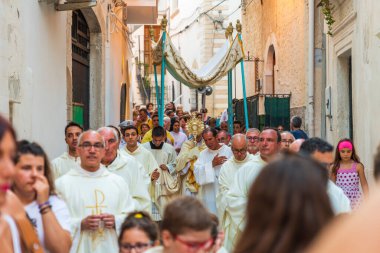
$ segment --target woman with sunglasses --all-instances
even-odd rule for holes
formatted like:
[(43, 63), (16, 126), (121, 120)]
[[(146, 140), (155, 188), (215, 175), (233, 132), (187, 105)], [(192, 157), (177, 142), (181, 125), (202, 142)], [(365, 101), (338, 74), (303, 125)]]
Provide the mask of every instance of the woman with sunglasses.
[(158, 229), (156, 224), (150, 217), (148, 213), (141, 211), (133, 212), (129, 214), (123, 223), (121, 227), (121, 231), (119, 237), (119, 245), (120, 253), (129, 253), (133, 252), (137, 253), (141, 253), (158, 244)]

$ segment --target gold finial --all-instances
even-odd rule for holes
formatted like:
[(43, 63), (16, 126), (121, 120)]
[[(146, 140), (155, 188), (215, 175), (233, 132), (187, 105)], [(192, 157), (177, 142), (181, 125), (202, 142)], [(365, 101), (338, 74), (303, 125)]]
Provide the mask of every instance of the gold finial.
[(226, 39), (227, 39), (232, 36), (233, 32), (233, 27), (232, 22), (230, 22), (228, 27), (226, 29), (225, 33)]
[(236, 25), (236, 29), (238, 33), (241, 33), (242, 31), (242, 24), (241, 24), (239, 19), (238, 18)]
[(166, 31), (166, 29), (168, 21), (166, 17), (166, 15), (164, 15), (162, 20), (161, 23), (161, 29), (164, 31)]
[(154, 40), (154, 32), (152, 24), (149, 29), (149, 32), (151, 40)]
[(191, 118), (187, 123), (187, 128), (189, 132), (189, 133), (193, 135), (193, 140), (196, 145), (197, 142), (197, 136), (201, 135), (204, 129), (204, 124), (201, 120), (197, 118), (197, 114), (194, 112), (193, 111)]

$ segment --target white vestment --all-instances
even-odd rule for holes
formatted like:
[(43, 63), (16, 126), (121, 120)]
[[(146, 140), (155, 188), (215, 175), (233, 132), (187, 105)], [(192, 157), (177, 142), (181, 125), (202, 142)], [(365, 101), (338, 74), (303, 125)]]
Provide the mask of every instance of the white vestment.
[(348, 198), (344, 193), (343, 190), (330, 180), (328, 180), (327, 189), (327, 193), (329, 197), (332, 208), (335, 215), (343, 213), (346, 213), (351, 212), (350, 200)]
[[(123, 154), (128, 154), (135, 158), (138, 162), (142, 164), (144, 168), (146, 173), (149, 175), (157, 168), (159, 167), (152, 153), (141, 145), (139, 145), (137, 149), (133, 152), (129, 151), (126, 147), (120, 152)], [(150, 182), (150, 176), (149, 178), (149, 184)]]
[(228, 191), (231, 187), (233, 183), (236, 172), (243, 166), (252, 160), (254, 156), (248, 153), (244, 160), (240, 161), (236, 160), (234, 156), (233, 156), (227, 161), (223, 164), (220, 171), (219, 182), (219, 191), (216, 198), (216, 202), (218, 210), (218, 214), (220, 222), (223, 225), (225, 222), (225, 212), (227, 204), (226, 203), (226, 195)]
[[(70, 252), (81, 253), (88, 253), (119, 252), (118, 245), (118, 233), (127, 213), (135, 210), (134, 203), (129, 193), (128, 187), (123, 178), (115, 174), (111, 173), (102, 166), (95, 172), (90, 172), (80, 168), (71, 170), (55, 182), (57, 191), (66, 203), (69, 209), (71, 216), (71, 228), (73, 243)], [(115, 216), (115, 229), (106, 229), (101, 226), (97, 231), (81, 230), (81, 221), (88, 216), (97, 214), (111, 214)]]
[(146, 186), (146, 175), (145, 170), (143, 167), (136, 159), (129, 155), (122, 155), (118, 150), (117, 156), (113, 162), (109, 165), (105, 166), (109, 171), (118, 175), (122, 177), (126, 182), (129, 188), (130, 194), (135, 202), (135, 206), (137, 210), (143, 210), (149, 213), (151, 212), (151, 199), (148, 190)]
[(175, 170), (175, 164), (177, 155), (175, 149), (170, 144), (164, 143), (163, 144), (162, 148), (159, 149), (151, 146), (151, 142), (148, 142), (141, 145), (144, 148), (151, 152), (159, 166), (163, 164), (168, 167), (168, 171), (157, 168), (160, 175), (157, 181), (151, 183), (150, 188), (150, 192), (152, 200), (154, 204), (152, 208), (152, 216), (153, 220), (157, 221), (161, 220), (163, 213), (165, 207), (168, 202), (178, 195), (180, 184), (179, 186), (178, 179), (179, 181), (178, 175)]
[(54, 181), (60, 177), (61, 176), (67, 173), (68, 171), (77, 166), (80, 167), (80, 158), (78, 157), (74, 157), (68, 154), (68, 152), (65, 152), (60, 156), (51, 161), (52, 168), (52, 172)]
[(194, 166), (194, 172), (197, 183), (200, 185), (200, 190), (198, 194), (199, 197), (203, 203), (209, 210), (211, 212), (217, 215), (216, 202), (216, 196), (219, 190), (219, 186), (218, 181), (221, 165), (213, 167), (212, 165), (212, 161), (216, 155), (225, 156), (229, 159), (233, 155), (231, 150), (227, 145), (223, 145), (217, 150), (212, 150), (208, 148), (204, 150), (200, 153), (198, 158)]
[(245, 225), (246, 205), (248, 200), (248, 196), (249, 190), (251, 186), (263, 168), (266, 164), (266, 162), (262, 160), (261, 156), (253, 156), (252, 160), (248, 162), (243, 166), (235, 173), (234, 180), (232, 184), (226, 194), (225, 199), (226, 204), (225, 211), (225, 217), (223, 227), (225, 234), (224, 246), (227, 250), (232, 252), (238, 239), (238, 237), (243, 230)]

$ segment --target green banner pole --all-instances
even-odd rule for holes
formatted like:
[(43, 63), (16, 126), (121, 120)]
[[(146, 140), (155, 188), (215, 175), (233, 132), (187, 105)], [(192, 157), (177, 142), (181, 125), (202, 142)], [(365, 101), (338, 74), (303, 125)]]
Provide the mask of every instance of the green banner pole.
[(161, 102), (161, 115), (159, 119), (159, 122), (160, 126), (164, 126), (164, 120), (163, 122), (164, 114), (164, 100), (165, 88), (164, 84), (165, 80), (165, 49), (166, 35), (166, 31), (163, 31), (162, 46), (162, 55), (161, 74)]
[[(245, 73), (244, 70), (244, 60), (243, 58), (240, 62), (241, 68), (242, 81), (243, 97), (244, 110), (245, 122), (245, 126), (246, 130), (249, 128), (248, 115), (247, 101), (246, 92)], [(241, 41), (242, 44), (242, 39), (240, 31), (238, 35), (239, 36), (239, 40)]]
[(228, 110), (227, 108), (228, 116), (228, 126), (229, 132), (232, 136), (233, 132), (233, 113), (232, 96), (232, 70), (228, 71)]
[(155, 84), (156, 98), (156, 102), (158, 109), (158, 115), (160, 119), (161, 109), (160, 111), (161, 106), (160, 99), (159, 89), (157, 76), (157, 72), (156, 65), (152, 65), (154, 66), (154, 74)]

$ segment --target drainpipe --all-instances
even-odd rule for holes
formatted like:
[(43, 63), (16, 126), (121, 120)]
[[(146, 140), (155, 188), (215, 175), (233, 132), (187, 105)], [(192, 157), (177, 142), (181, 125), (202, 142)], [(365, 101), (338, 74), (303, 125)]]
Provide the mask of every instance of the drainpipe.
[(308, 57), (308, 77), (307, 92), (308, 96), (307, 105), (307, 125), (309, 136), (313, 137), (314, 135), (314, 0), (309, 0), (309, 34)]

